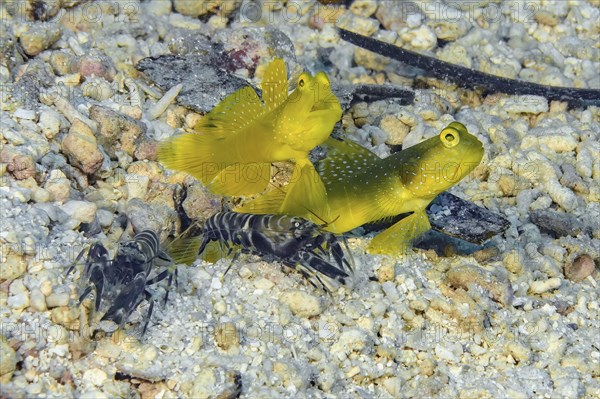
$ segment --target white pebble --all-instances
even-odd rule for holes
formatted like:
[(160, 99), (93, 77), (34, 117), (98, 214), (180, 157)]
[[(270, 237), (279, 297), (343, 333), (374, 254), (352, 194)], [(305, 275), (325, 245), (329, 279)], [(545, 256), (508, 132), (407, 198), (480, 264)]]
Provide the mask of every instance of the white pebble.
[(523, 343), (515, 341), (507, 342), (507, 349), (511, 355), (514, 359), (520, 362), (526, 362), (529, 360), (531, 353), (531, 349), (524, 345)]
[(162, 16), (166, 15), (171, 14), (172, 4), (169, 0), (169, 2), (161, 0), (151, 0), (146, 7), (146, 11), (156, 16)]
[(569, 135), (546, 135), (538, 137), (539, 144), (546, 146), (555, 152), (559, 153), (573, 151), (577, 147), (578, 143), (576, 139)]
[(587, 143), (583, 143), (579, 147), (577, 152), (576, 163), (576, 169), (580, 176), (591, 178), (593, 171), (593, 158), (588, 148), (583, 145)]
[(407, 24), (409, 28), (413, 28), (417, 27), (421, 25), (421, 21), (422, 19), (421, 14), (416, 13), (412, 13), (407, 16), (406, 21)]
[(25, 144), (25, 140), (21, 134), (12, 129), (3, 129), (2, 135), (9, 143), (16, 146)]
[(66, 213), (72, 218), (80, 222), (85, 223), (89, 223), (93, 221), (96, 213), (97, 207), (95, 203), (84, 201), (74, 200), (70, 200), (60, 207)]
[(514, 96), (503, 99), (499, 102), (499, 107), (510, 113), (532, 113), (536, 114), (538, 113), (547, 112), (549, 108), (547, 99), (541, 96), (527, 95), (520, 96)]
[(139, 88), (135, 81), (131, 78), (126, 78), (124, 81), (125, 86), (128, 88), (130, 95), (130, 102), (132, 106), (142, 107), (141, 106), (142, 102)]
[(149, 362), (153, 360), (157, 357), (158, 353), (158, 351), (156, 347), (152, 345), (147, 345), (144, 350), (142, 354), (142, 359), (147, 362)]
[(539, 294), (555, 289), (559, 288), (561, 284), (561, 278), (555, 277), (542, 281), (536, 281), (532, 282), (530, 286), (529, 291), (534, 294)]
[(244, 279), (250, 279), (250, 278), (253, 274), (252, 270), (245, 266), (243, 266), (239, 269), (238, 274)]
[(42, 203), (50, 201), (50, 192), (43, 188), (39, 188), (38, 186), (38, 188), (32, 191), (31, 198), (34, 202), (38, 203)]
[(214, 310), (217, 314), (225, 314), (227, 310), (227, 305), (224, 301), (220, 300), (216, 302), (215, 302), (213, 306)]
[(161, 99), (149, 109), (148, 109), (146, 114), (149, 120), (157, 119), (168, 107), (174, 100), (182, 89), (182, 84), (178, 84), (167, 91)]
[(13, 116), (22, 119), (31, 120), (35, 120), (36, 118), (36, 113), (34, 110), (30, 110), (21, 108), (17, 109), (16, 109)]
[(47, 309), (45, 296), (43, 294), (38, 288), (34, 288), (31, 292), (30, 299), (30, 304), (33, 308), (35, 310), (39, 312), (46, 311)]
[(79, 397), (81, 398), (79, 399), (108, 399), (108, 396), (103, 392), (99, 390), (89, 390), (91, 391), (86, 391), (82, 393)]
[(400, 37), (404, 42), (408, 42), (414, 49), (419, 50), (431, 50), (436, 46), (437, 42), (437, 38), (434, 32), (428, 25), (422, 25), (418, 28), (402, 34), (401, 33)]
[(27, 389), (27, 393), (32, 396), (36, 396), (42, 392), (42, 386), (41, 382), (33, 382), (25, 389)]
[(524, 137), (521, 143), (521, 148), (526, 149), (533, 148), (538, 149), (543, 146), (544, 146), (557, 153), (568, 152), (572, 151), (578, 146), (578, 141), (571, 136), (557, 135), (545, 135), (543, 136), (528, 136)]
[(100, 369), (96, 368), (91, 368), (93, 369), (86, 370), (83, 375), (83, 382), (91, 384), (95, 386), (100, 386), (107, 378), (106, 372)]
[(260, 279), (254, 282), (254, 286), (258, 289), (260, 289), (264, 291), (267, 291), (271, 289), (274, 285), (272, 281), (265, 278), (260, 278)]
[(69, 294), (65, 292), (54, 292), (52, 293), (46, 297), (46, 304), (49, 308), (53, 308), (63, 306), (67, 306), (69, 303)]
[(51, 139), (59, 133), (61, 125), (60, 114), (51, 108), (47, 108), (42, 111), (40, 116), (39, 125), (43, 134), (46, 138)]
[(212, 279), (210, 288), (213, 290), (220, 290), (222, 287), (222, 283), (220, 279), (216, 277), (212, 278)]
[(345, 360), (352, 351), (362, 352), (370, 341), (365, 331), (361, 329), (351, 329), (341, 333), (337, 342), (333, 344), (330, 351), (332, 355), (339, 359), (341, 361)]
[(68, 42), (68, 43), (70, 47), (77, 56), (81, 56), (85, 54), (85, 52), (83, 49), (80, 45), (78, 41), (75, 37), (69, 37)]
[(324, 310), (320, 299), (303, 291), (297, 290), (290, 290), (283, 293), (280, 298), (282, 302), (288, 305), (293, 314), (302, 317), (310, 317), (318, 315)]
[[(57, 344), (58, 346), (63, 345), (68, 343), (69, 338), (69, 334), (66, 328), (61, 325), (55, 324), (49, 326), (46, 337), (48, 341)], [(68, 352), (68, 347), (67, 350)]]
[(8, 344), (3, 335), (0, 338), (0, 376), (7, 375), (15, 370), (17, 361), (16, 355), (14, 349)]
[(7, 305), (13, 309), (23, 309), (29, 306), (29, 292), (23, 283), (23, 280), (20, 279), (15, 281), (10, 285), (9, 290), (11, 296), (8, 297)]
[(98, 77), (91, 77), (86, 80), (81, 86), (82, 94), (87, 97), (91, 98), (97, 101), (103, 101), (108, 99), (112, 97), (114, 93), (112, 88), (110, 84), (105, 79)]
[(153, 122), (154, 128), (154, 138), (159, 141), (163, 140), (170, 137), (174, 134), (175, 130), (175, 129), (166, 123), (160, 120)]
[(552, 178), (545, 182), (545, 187), (548, 194), (554, 202), (558, 204), (567, 211), (572, 211), (576, 209), (578, 205), (578, 200), (577, 196), (573, 191), (568, 188), (561, 185), (556, 179)]
[(40, 100), (47, 105), (55, 105), (56, 109), (60, 111), (65, 116), (69, 122), (73, 123), (78, 120), (82, 122), (95, 132), (98, 132), (98, 124), (85, 116), (80, 112), (64, 97), (57, 91), (50, 90), (40, 95)]
[(147, 191), (148, 191), (149, 177), (144, 175), (132, 174), (125, 174), (125, 180), (127, 189), (128, 199), (136, 198), (145, 199)]
[(419, 122), (417, 116), (409, 111), (403, 110), (399, 115), (398, 113), (398, 118), (401, 122), (410, 127), (412, 127), (416, 126)]
[(14, 190), (13, 193), (13, 200), (15, 200), (19, 202), (24, 204), (28, 202), (30, 200), (23, 194), (25, 193), (21, 190)]
[[(50, 352), (55, 354), (59, 357), (66, 357), (69, 353), (69, 345), (65, 343), (66, 344), (59, 344), (54, 346), (50, 348)], [(59, 326), (64, 329), (65, 333), (66, 331), (67, 330), (63, 328), (65, 327)]]
[(453, 352), (444, 346), (438, 343), (435, 347), (435, 352), (436, 356), (438, 359), (453, 363), (458, 363), (460, 359)]
[(28, 293), (26, 292), (22, 292), (20, 293), (9, 297), (7, 301), (8, 306), (13, 309), (23, 309), (28, 307), (30, 303)]

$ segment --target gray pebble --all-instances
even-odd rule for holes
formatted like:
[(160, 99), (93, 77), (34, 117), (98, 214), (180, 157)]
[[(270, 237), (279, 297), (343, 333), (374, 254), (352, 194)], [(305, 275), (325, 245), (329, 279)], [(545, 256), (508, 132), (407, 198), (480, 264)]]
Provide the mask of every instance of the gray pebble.
[(114, 214), (111, 212), (107, 210), (103, 209), (98, 209), (97, 213), (96, 215), (100, 224), (100, 226), (105, 227), (110, 227), (112, 223), (114, 218)]
[(585, 279), (592, 274), (595, 270), (595, 265), (594, 261), (590, 255), (583, 254), (576, 257), (573, 261), (566, 264), (564, 272), (565, 272), (565, 277), (575, 282), (579, 282)]

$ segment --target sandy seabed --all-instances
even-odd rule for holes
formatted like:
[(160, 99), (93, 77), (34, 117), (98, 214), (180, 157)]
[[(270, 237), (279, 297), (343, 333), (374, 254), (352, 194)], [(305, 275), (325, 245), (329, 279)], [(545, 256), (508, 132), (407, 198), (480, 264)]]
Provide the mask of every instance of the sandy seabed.
[[(103, 2), (23, 0), (0, 3), (1, 162), (0, 375), (2, 397), (150, 397), (231, 398), (235, 397), (448, 398), (599, 398), (600, 390), (600, 309), (597, 265), (600, 254), (600, 113), (598, 107), (575, 108), (537, 96), (486, 95), (457, 88), (451, 83), (418, 77), (418, 71), (339, 40), (335, 25), (491, 74), (551, 85), (600, 89), (599, 58), (600, 4), (596, 1), (418, 1), (354, 0), (349, 7), (306, 0), (281, 2), (156, 0)], [(205, 54), (219, 48), (230, 71), (257, 84), (271, 57), (282, 56), (291, 70), (326, 71), (334, 83), (394, 84), (415, 89), (415, 103), (401, 106), (395, 99), (355, 103), (343, 112), (342, 132), (382, 156), (389, 155), (391, 145), (411, 146), (436, 134), (451, 121), (459, 120), (485, 144), (483, 163), (450, 192), (507, 218), (512, 226), (473, 254), (416, 250), (399, 259), (364, 254), (371, 236), (357, 231), (347, 236), (357, 269), (352, 287), (341, 287), (330, 295), (310, 286), (299, 275), (253, 257), (241, 257), (224, 277), (228, 259), (179, 268), (179, 286), (166, 306), (156, 306), (147, 334), (140, 340), (139, 325), (149, 304), (143, 302), (123, 331), (91, 341), (77, 299), (77, 275), (65, 275), (80, 250), (99, 240), (112, 250), (124, 232), (152, 228), (165, 240), (179, 224), (171, 196), (176, 183), (186, 183), (190, 194), (183, 205), (190, 216), (202, 219), (221, 208), (221, 201), (188, 176), (165, 170), (156, 160), (156, 142), (193, 127), (200, 114), (176, 102), (177, 90), (165, 93), (136, 70), (136, 63), (147, 56)], [(279, 29), (288, 46), (274, 46), (272, 31)]]

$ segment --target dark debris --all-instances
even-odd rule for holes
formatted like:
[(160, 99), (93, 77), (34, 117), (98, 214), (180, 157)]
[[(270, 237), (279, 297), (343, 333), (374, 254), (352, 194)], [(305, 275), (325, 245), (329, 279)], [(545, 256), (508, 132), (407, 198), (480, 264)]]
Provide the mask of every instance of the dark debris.
[(247, 85), (247, 81), (217, 67), (210, 62), (210, 58), (199, 55), (178, 56), (172, 55), (161, 55), (163, 56), (145, 58), (139, 61), (136, 68), (142, 72), (152, 81), (162, 89), (167, 90), (176, 85), (182, 83), (183, 87), (177, 98), (179, 104), (201, 113), (206, 113), (213, 109), (225, 96)]
[(559, 237), (566, 236), (576, 236), (582, 233), (591, 235), (592, 231), (592, 226), (585, 222), (580, 220), (577, 216), (565, 213), (561, 213), (551, 209), (539, 209), (531, 212), (530, 217), (532, 222), (543, 230)]
[[(142, 72), (152, 81), (162, 89), (167, 90), (182, 82), (183, 87), (177, 99), (179, 104), (201, 113), (207, 113), (219, 103), (224, 97), (251, 83), (220, 67), (218, 59), (204, 55), (188, 55), (184, 56), (168, 55), (149, 57), (139, 61), (136, 68)], [(414, 92), (399, 86), (389, 84), (377, 85), (354, 85), (348, 84), (338, 85), (332, 84), (332, 90), (340, 102), (342, 109), (347, 110), (355, 101), (375, 101), (387, 98), (399, 99), (401, 105), (410, 104), (414, 99)], [(254, 88), (260, 95), (260, 88)]]
[(431, 224), (434, 229), (453, 237), (459, 238), (472, 243), (481, 244), (490, 238), (505, 231), (510, 226), (510, 222), (504, 217), (447, 192), (444, 192), (437, 196), (427, 208), (427, 213)]

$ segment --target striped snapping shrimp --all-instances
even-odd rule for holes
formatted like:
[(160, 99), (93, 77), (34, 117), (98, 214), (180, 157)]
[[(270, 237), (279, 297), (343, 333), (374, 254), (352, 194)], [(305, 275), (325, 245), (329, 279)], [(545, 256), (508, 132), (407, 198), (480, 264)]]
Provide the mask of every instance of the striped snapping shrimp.
[[(150, 230), (145, 230), (135, 235), (133, 239), (120, 242), (114, 259), (109, 259), (108, 251), (101, 243), (92, 244), (89, 248), (81, 280), (87, 285), (78, 299), (80, 304), (93, 290), (95, 294), (94, 311), (108, 307), (100, 321), (112, 321), (120, 327), (124, 324), (135, 308), (145, 299), (149, 301), (150, 305), (145, 320), (142, 333), (144, 335), (154, 307), (153, 294), (147, 290), (148, 286), (158, 283), (168, 277), (168, 284), (171, 285), (176, 269), (171, 268), (173, 262), (168, 254), (161, 250), (159, 238), (155, 232)], [(73, 266), (67, 271), (68, 275), (83, 255), (83, 250), (78, 256)], [(165, 269), (151, 276), (160, 263), (164, 265)], [(165, 297), (165, 303), (168, 298), (168, 288)]]
[[(310, 281), (312, 285), (316, 286), (312, 279), (317, 280), (327, 291), (327, 286), (320, 277), (322, 275), (339, 282), (346, 284), (352, 267), (335, 235), (323, 231), (319, 225), (300, 217), (293, 217), (285, 215), (261, 215), (232, 212), (219, 212), (208, 218), (200, 232), (202, 239), (198, 253), (202, 254), (209, 242), (216, 241), (222, 244), (231, 253), (236, 246), (240, 248), (240, 252), (257, 255), (268, 261), (278, 261), (289, 267), (298, 271)], [(239, 251), (234, 258), (238, 257)]]

